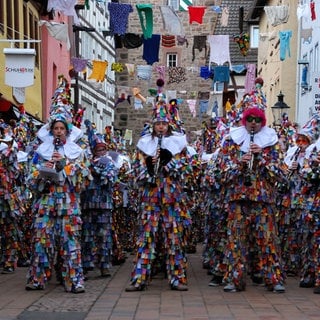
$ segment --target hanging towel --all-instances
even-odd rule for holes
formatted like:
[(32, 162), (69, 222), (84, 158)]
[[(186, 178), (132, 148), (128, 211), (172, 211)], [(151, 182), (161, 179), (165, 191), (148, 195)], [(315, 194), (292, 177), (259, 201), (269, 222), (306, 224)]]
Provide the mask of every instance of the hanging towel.
[(181, 67), (169, 67), (168, 71), (169, 77), (169, 79), (168, 84), (173, 83), (179, 83), (187, 80), (186, 75), (186, 73), (185, 68)]
[(107, 61), (100, 61), (94, 60), (92, 61), (93, 67), (92, 72), (88, 79), (94, 79), (98, 82), (103, 82), (105, 79), (105, 74), (108, 63)]
[(134, 11), (133, 10), (132, 6), (129, 4), (123, 4), (111, 2), (109, 3), (108, 4), (108, 8), (110, 15), (110, 30), (111, 34), (114, 34), (123, 35), (126, 33), (128, 24), (128, 20), (129, 14)]
[(137, 4), (136, 6), (138, 13), (139, 18), (144, 37), (146, 39), (151, 38), (153, 33), (153, 13), (152, 4)]
[(159, 74), (160, 79), (165, 80), (165, 73), (166, 67), (163, 65), (157, 65), (155, 69), (156, 69), (156, 70)]
[(302, 40), (303, 38), (303, 43), (311, 43), (312, 35), (312, 33), (313, 29), (311, 28), (307, 28), (309, 29), (301, 29), (300, 32), (300, 36)]
[(256, 65), (254, 64), (247, 64), (247, 70), (245, 80), (245, 91), (246, 93), (250, 93), (250, 92), (254, 91), (255, 87), (256, 71)]
[(137, 75), (138, 79), (143, 80), (150, 80), (152, 76), (152, 66), (150, 65), (138, 65), (137, 68)]
[(222, 10), (222, 13), (220, 21), (222, 27), (226, 27), (228, 26), (229, 14), (229, 9), (228, 7), (224, 7)]
[(213, 68), (214, 79), (212, 80), (215, 82), (222, 82), (229, 83), (230, 77), (230, 71), (228, 66), (217, 66)]
[(162, 35), (161, 38), (161, 45), (164, 47), (172, 47), (176, 46), (176, 40), (174, 35)]
[(226, 62), (228, 62), (230, 67), (231, 65), (230, 53), (229, 46), (229, 35), (210, 35), (208, 36), (208, 40), (210, 47), (209, 67), (211, 63), (215, 63), (219, 65), (223, 65)]
[(207, 56), (207, 46), (206, 42), (207, 40), (207, 36), (200, 36), (196, 35), (195, 37), (194, 35), (194, 41), (192, 53), (192, 61), (196, 60), (195, 59), (195, 49), (198, 49), (201, 53), (202, 49), (205, 49), (205, 59)]
[(143, 59), (150, 65), (151, 65), (155, 62), (158, 62), (159, 60), (160, 37), (160, 35), (156, 35), (156, 34), (148, 38), (144, 38), (143, 41)]
[(200, 69), (200, 77), (206, 80), (211, 77), (212, 77), (212, 73), (208, 66), (201, 66)]
[(250, 37), (248, 33), (243, 32), (242, 34), (236, 35), (233, 37), (235, 42), (237, 43), (240, 50), (240, 52), (242, 55), (243, 56), (247, 56), (250, 46)]
[(85, 59), (74, 57), (73, 58), (72, 56), (71, 61), (74, 71), (79, 72), (81, 72), (85, 70), (87, 66), (88, 60), (89, 59)]
[(135, 65), (130, 63), (125, 63), (125, 65), (126, 65), (129, 76), (134, 76), (135, 70)]
[(302, 17), (307, 21), (310, 17), (311, 20), (311, 13), (308, 6), (306, 5), (308, 4), (298, 4), (297, 9), (297, 17), (299, 21)]
[(203, 20), (203, 17), (205, 13), (206, 7), (204, 6), (188, 6), (189, 18), (189, 24), (192, 24), (192, 22), (196, 22), (200, 24), (202, 24)]
[(289, 17), (289, 7), (286, 5), (282, 5), (280, 6), (264, 6), (264, 10), (266, 14), (268, 22), (273, 26), (276, 26), (287, 22)]
[(59, 23), (55, 22), (51, 22), (43, 20), (40, 20), (39, 22), (39, 26), (45, 25), (50, 35), (51, 36), (57, 40), (63, 42), (65, 42), (67, 47), (67, 50), (70, 50), (70, 42), (68, 34), (68, 24)]
[(168, 34), (177, 35), (184, 35), (185, 31), (184, 33), (183, 25), (178, 16), (171, 6), (160, 6), (161, 15), (163, 20), (164, 29)]
[(188, 47), (188, 41), (186, 37), (187, 36), (179, 36), (178, 34), (177, 38), (177, 42), (179, 46), (181, 46), (185, 44), (186, 44), (186, 47)]
[(316, 15), (315, 2), (313, 1), (310, 2), (311, 19), (312, 21), (316, 20)]
[(71, 0), (67, 1), (63, 0), (48, 0), (47, 8), (47, 12), (51, 12), (52, 10), (61, 12), (62, 13), (66, 16), (72, 16), (74, 20), (74, 24), (77, 25), (79, 25), (80, 24), (78, 16), (75, 9), (75, 5), (77, 4), (77, 0)]
[(119, 73), (123, 72), (124, 68), (124, 65), (122, 63), (118, 62), (113, 62), (111, 65), (111, 71), (114, 71)]
[(197, 100), (195, 99), (187, 99), (186, 101), (188, 105), (189, 109), (191, 113), (194, 118), (196, 117), (196, 106)]
[(292, 31), (288, 30), (290, 31), (281, 31), (279, 32), (280, 42), (280, 60), (283, 61), (285, 60), (286, 56), (287, 53), (289, 58), (290, 56), (291, 58), (290, 44), (290, 40), (292, 36)]
[(308, 85), (307, 80), (308, 71), (308, 67), (306, 64), (303, 68), (302, 73), (301, 85), (303, 86), (307, 86)]

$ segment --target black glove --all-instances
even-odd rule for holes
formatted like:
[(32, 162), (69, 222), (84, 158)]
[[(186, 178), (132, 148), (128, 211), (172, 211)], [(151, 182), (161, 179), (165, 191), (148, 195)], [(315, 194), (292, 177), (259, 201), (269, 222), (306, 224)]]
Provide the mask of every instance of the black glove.
[(154, 166), (152, 162), (152, 157), (150, 156), (149, 155), (146, 159), (147, 170), (150, 176), (154, 176)]
[(169, 150), (165, 149), (160, 149), (160, 162), (161, 166), (165, 166), (172, 158), (172, 154)]

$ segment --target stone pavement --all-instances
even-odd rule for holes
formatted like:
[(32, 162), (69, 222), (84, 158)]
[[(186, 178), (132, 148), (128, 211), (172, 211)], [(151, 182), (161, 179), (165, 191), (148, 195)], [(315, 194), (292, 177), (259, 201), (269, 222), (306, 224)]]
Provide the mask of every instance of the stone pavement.
[(145, 320), (244, 320), (278, 320), (282, 319), (299, 320), (320, 319), (320, 295), (314, 294), (312, 289), (298, 288), (299, 278), (289, 278), (286, 285), (287, 293), (279, 294), (267, 291), (263, 286), (252, 286), (249, 279), (246, 291), (234, 293), (224, 293), (222, 287), (215, 288), (207, 286), (211, 278), (202, 267), (201, 256), (201, 246), (196, 253), (189, 255), (189, 291), (185, 292), (170, 291), (166, 280), (159, 276), (153, 280), (147, 291), (139, 292), (124, 292), (129, 281), (133, 255), (129, 257), (123, 265), (112, 267), (112, 278), (100, 278), (98, 273), (94, 272), (89, 273), (89, 279), (86, 283), (86, 292), (78, 295), (64, 292), (62, 287), (53, 282), (43, 291), (25, 291), (24, 287), (26, 272), (26, 268), (18, 268), (13, 275), (0, 275), (0, 320), (10, 320), (14, 319), (27, 320)]

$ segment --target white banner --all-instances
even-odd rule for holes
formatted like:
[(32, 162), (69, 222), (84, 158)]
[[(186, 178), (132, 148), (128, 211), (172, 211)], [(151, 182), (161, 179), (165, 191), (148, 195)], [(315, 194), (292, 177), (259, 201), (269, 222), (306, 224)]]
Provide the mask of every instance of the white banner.
[(19, 88), (26, 87), (30, 86), (34, 84), (34, 78), (35, 56), (35, 49), (6, 48), (5, 47), (3, 51), (6, 57), (5, 68), (5, 84), (9, 86)]

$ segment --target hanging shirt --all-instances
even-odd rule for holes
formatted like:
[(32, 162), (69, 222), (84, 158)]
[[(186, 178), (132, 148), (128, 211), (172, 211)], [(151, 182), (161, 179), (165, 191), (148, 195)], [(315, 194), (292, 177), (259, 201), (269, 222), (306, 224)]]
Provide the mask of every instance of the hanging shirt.
[(229, 41), (229, 35), (209, 35), (208, 37), (208, 41), (210, 46), (210, 50), (209, 65), (211, 65), (211, 63), (215, 63), (219, 65), (223, 65), (225, 62), (229, 62), (229, 66), (231, 66), (230, 51), (229, 46), (230, 48)]
[(132, 6), (129, 4), (124, 4), (112, 2), (108, 3), (108, 8), (110, 15), (110, 30), (112, 34), (116, 34), (123, 35), (126, 33), (127, 29), (128, 20), (129, 14), (134, 11), (133, 10)]
[(188, 6), (189, 18), (189, 23), (192, 24), (192, 22), (196, 22), (200, 24), (202, 24), (203, 17), (206, 9), (206, 7), (202, 6)]

